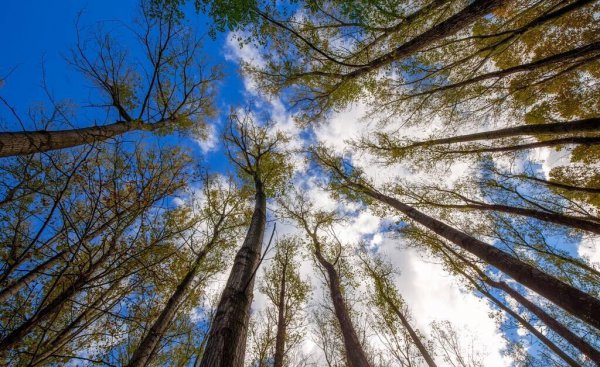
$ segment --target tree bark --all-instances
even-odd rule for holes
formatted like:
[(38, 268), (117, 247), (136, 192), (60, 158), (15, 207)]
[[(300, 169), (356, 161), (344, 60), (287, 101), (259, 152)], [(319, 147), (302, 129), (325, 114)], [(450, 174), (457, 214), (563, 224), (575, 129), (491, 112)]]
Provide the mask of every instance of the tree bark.
[(156, 320), (133, 354), (127, 366), (130, 367), (145, 367), (152, 358), (153, 353), (171, 322), (175, 316), (178, 309), (186, 295), (202, 262), (216, 242), (214, 237), (201, 252), (197, 256), (192, 266), (181, 281)]
[(133, 120), (131, 121), (120, 121), (107, 125), (57, 131), (48, 131), (42, 130), (34, 131), (12, 132), (0, 132), (0, 157), (6, 157), (20, 155), (24, 155), (67, 148), (104, 141), (127, 132), (139, 130), (152, 131), (168, 125), (171, 121), (164, 121), (148, 124)]
[(429, 353), (414, 329), (404, 315), (393, 301), (381, 289), (382, 295), (385, 300), (400, 320), (403, 326), (408, 332), (413, 342), (419, 351), (429, 367), (437, 367), (432, 357)]
[(85, 286), (89, 279), (98, 268), (108, 260), (109, 256), (109, 251), (107, 251), (69, 286), (67, 287), (51, 301), (23, 323), (0, 340), (0, 353), (6, 352), (18, 343), (22, 341), (23, 338), (29, 334), (36, 325), (61, 309), (64, 304), (74, 295), (80, 291)]
[(339, 278), (335, 267), (322, 256), (319, 243), (315, 243), (316, 250), (315, 254), (319, 262), (325, 269), (327, 273), (330, 294), (334, 307), (336, 317), (339, 323), (342, 334), (346, 355), (347, 361), (349, 367), (370, 367), (369, 363), (356, 333), (348, 312), (340, 287)]
[(535, 61), (501, 70), (496, 71), (480, 75), (470, 79), (455, 83), (435, 88), (421, 92), (409, 95), (409, 97), (414, 97), (433, 94), (439, 92), (447, 90), (454, 89), (466, 86), (482, 81), (495, 78), (501, 78), (513, 74), (522, 72), (533, 71), (551, 65), (559, 63), (563, 63), (591, 56), (587, 59), (582, 60), (587, 63), (598, 59), (600, 48), (600, 42), (593, 43)]
[(4, 303), (9, 298), (17, 293), (21, 289), (28, 284), (36, 279), (46, 271), (50, 269), (61, 260), (65, 253), (64, 251), (57, 254), (46, 261), (40, 264), (30, 271), (25, 275), (18, 279), (13, 282), (5, 288), (0, 291), (0, 303)]
[(490, 131), (462, 135), (446, 138), (434, 139), (426, 141), (418, 142), (402, 147), (398, 149), (408, 149), (423, 146), (430, 146), (446, 144), (469, 142), (481, 140), (492, 140), (509, 137), (543, 134), (572, 134), (579, 133), (600, 132), (600, 118), (592, 118), (588, 119), (556, 123), (529, 125), (522, 125), (514, 127), (506, 128)]
[(447, 151), (448, 153), (455, 154), (468, 154), (481, 153), (504, 152), (510, 152), (545, 147), (550, 147), (562, 145), (581, 145), (592, 146), (600, 144), (600, 137), (567, 137), (565, 138), (561, 138), (548, 140), (516, 145), (499, 147), (489, 147), (472, 149)]
[(514, 207), (496, 204), (477, 203), (475, 204), (433, 204), (434, 206), (447, 208), (466, 209), (472, 209), (486, 211), (495, 211), (533, 218), (543, 221), (583, 230), (597, 234), (600, 234), (600, 223), (566, 215), (525, 208)]
[(355, 78), (378, 68), (384, 66), (408, 56), (439, 40), (453, 35), (459, 31), (472, 24), (478, 19), (511, 1), (505, 0), (475, 0), (470, 4), (459, 12), (449, 18), (398, 47), (394, 50), (373, 60), (366, 66), (357, 69), (345, 75), (346, 78)]
[(246, 338), (254, 285), (254, 275), (260, 259), (260, 255), (266, 220), (266, 198), (261, 182), (256, 181), (255, 206), (250, 225), (244, 243), (236, 255), (235, 261), (215, 314), (208, 337), (206, 348), (199, 366), (204, 367), (243, 367), (246, 344)]
[(569, 356), (559, 347), (538, 330), (530, 323), (521, 316), (491, 294), (478, 284), (464, 272), (457, 270), (462, 274), (474, 285), (476, 289), (491, 301), (498, 307), (516, 320), (543, 344), (571, 367), (580, 367), (580, 364), (578, 363)]
[[(600, 365), (600, 352), (553, 317), (547, 313), (540, 307), (529, 300), (516, 290), (509, 286), (506, 282), (500, 281), (495, 281), (487, 276), (481, 269), (450, 248), (445, 245), (443, 246), (452, 253), (464, 263), (474, 269), (482, 281), (492, 287), (503, 291), (515, 300), (557, 334), (576, 348), (593, 362)], [(454, 269), (464, 276), (481, 292), (493, 301), (494, 303), (499, 302), (503, 305), (499, 300), (490, 298), (491, 295), (486, 291), (474, 280), (456, 265)], [(566, 354), (553, 343), (544, 336), (545, 340), (540, 339), (545, 345), (571, 365), (570, 359), (565, 359)], [(450, 256), (444, 252), (447, 258), (454, 263)], [(517, 319), (521, 317), (517, 315)]]
[(346, 181), (358, 191), (363, 193), (372, 198), (393, 207), (408, 217), (437, 234), (476, 256), (514, 279), (518, 282), (552, 302), (572, 315), (593, 326), (600, 330), (600, 300), (576, 288), (571, 286), (548, 274), (494, 247), (441, 222), (393, 198), (380, 193), (361, 184)]
[(287, 326), (286, 321), (286, 274), (288, 263), (287, 255), (286, 260), (283, 267), (282, 272), (281, 288), (280, 289), (278, 301), (278, 316), (274, 360), (273, 367), (283, 367), (283, 362), (285, 351), (286, 327)]

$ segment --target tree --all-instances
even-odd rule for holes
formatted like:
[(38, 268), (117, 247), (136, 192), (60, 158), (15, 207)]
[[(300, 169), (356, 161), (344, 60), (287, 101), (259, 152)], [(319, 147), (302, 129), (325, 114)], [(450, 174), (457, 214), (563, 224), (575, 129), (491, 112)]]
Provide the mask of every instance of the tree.
[(369, 367), (370, 363), (358, 337), (350, 315), (348, 307), (344, 298), (339, 271), (336, 267), (341, 267), (342, 245), (333, 233), (333, 239), (328, 239), (323, 232), (331, 229), (332, 224), (341, 220), (335, 213), (316, 209), (304, 192), (296, 191), (296, 196), (289, 197), (285, 200), (280, 200), (279, 204), (283, 207), (286, 214), (300, 225), (306, 233), (316, 260), (323, 270), (326, 278), (330, 297), (333, 304), (336, 318), (342, 334), (347, 364), (352, 367)]
[(275, 248), (276, 252), (269, 268), (265, 272), (262, 284), (260, 288), (261, 292), (265, 294), (274, 308), (267, 309), (267, 318), (275, 319), (276, 331), (273, 357), (273, 367), (280, 367), (292, 365), (289, 361), (288, 352), (301, 341), (302, 313), (302, 308), (306, 302), (310, 293), (310, 284), (299, 275), (297, 263), (301, 255), (300, 249), (301, 243), (298, 238), (290, 237), (285, 237), (276, 242)]
[(386, 322), (393, 325), (394, 321), (388, 321), (395, 316), (399, 319), (402, 326), (408, 334), (412, 342), (418, 350), (420, 355), (429, 367), (435, 367), (436, 365), (432, 355), (422, 340), (422, 336), (411, 325), (405, 311), (406, 307), (404, 302), (399, 294), (390, 277), (393, 269), (379, 258), (373, 259), (369, 259), (370, 254), (365, 253), (360, 258), (367, 276), (371, 278), (374, 286), (374, 301), (379, 311)]
[(228, 144), (228, 154), (231, 161), (239, 170), (246, 183), (253, 186), (255, 195), (255, 204), (250, 224), (243, 244), (236, 254), (235, 261), (214, 317), (205, 350), (200, 363), (200, 367), (223, 366), (241, 367), (244, 361), (247, 331), (254, 288), (255, 276), (261, 257), (261, 250), (266, 221), (266, 199), (276, 194), (282, 187), (291, 167), (287, 161), (281, 145), (287, 140), (281, 132), (272, 133), (269, 124), (261, 126), (254, 123), (249, 114), (242, 116), (232, 114), (224, 139)]

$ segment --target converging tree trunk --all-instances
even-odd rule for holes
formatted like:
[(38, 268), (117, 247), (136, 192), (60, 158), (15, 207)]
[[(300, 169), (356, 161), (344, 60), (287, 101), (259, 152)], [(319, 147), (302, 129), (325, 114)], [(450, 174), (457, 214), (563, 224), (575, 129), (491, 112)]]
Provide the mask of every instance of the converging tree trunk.
[(263, 183), (257, 180), (255, 184), (255, 205), (249, 229), (243, 244), (237, 253), (227, 282), (212, 322), (205, 351), (200, 362), (200, 367), (243, 367), (246, 344), (246, 338), (252, 300), (256, 269), (259, 263), (266, 220), (266, 196), (263, 190)]
[(315, 242), (315, 254), (319, 262), (326, 271), (330, 294), (334, 308), (335, 314), (341, 329), (348, 365), (351, 367), (371, 367), (356, 333), (347, 309), (343, 295), (341, 291), (339, 277), (334, 265), (326, 260), (322, 255), (319, 242)]
[(396, 199), (378, 192), (359, 182), (354, 181), (345, 175), (340, 167), (315, 153), (320, 162), (329, 168), (352, 189), (398, 210), (409, 218), (481, 259), (514, 279), (518, 282), (562, 308), (574, 316), (595, 327), (600, 329), (600, 300), (528, 264), (509, 254), (458, 230), (407, 205)]

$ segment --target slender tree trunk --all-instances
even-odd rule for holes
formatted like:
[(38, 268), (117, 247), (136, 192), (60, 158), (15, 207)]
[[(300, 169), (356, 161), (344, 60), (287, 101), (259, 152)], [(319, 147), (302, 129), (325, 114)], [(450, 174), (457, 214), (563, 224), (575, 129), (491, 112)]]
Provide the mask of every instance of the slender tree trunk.
[(17, 279), (5, 288), (0, 291), (0, 303), (3, 303), (12, 296), (14, 296), (21, 289), (28, 284), (36, 279), (46, 271), (50, 269), (55, 265), (62, 259), (65, 253), (64, 251), (55, 255), (46, 261), (40, 264), (30, 271), (25, 275), (18, 279)]
[(262, 182), (257, 181), (254, 212), (251, 221), (244, 243), (236, 255), (235, 261), (215, 314), (208, 337), (208, 341), (199, 367), (243, 367), (246, 344), (246, 339), (255, 279), (254, 275), (260, 260), (260, 255), (266, 220), (266, 197), (263, 189)]
[[(84, 311), (80, 313), (77, 317), (58, 333), (49, 341), (43, 343), (44, 350), (40, 353), (34, 353), (28, 366), (34, 366), (40, 364), (52, 356), (68, 343), (72, 338), (96, 320), (103, 314), (102, 310), (97, 310), (101, 305), (106, 304), (105, 296), (117, 285), (115, 284), (101, 294), (92, 304), (86, 307)], [(114, 302), (110, 305), (113, 305), (117, 302)]]
[(598, 234), (600, 234), (600, 222), (597, 222), (562, 214), (548, 212), (525, 208), (514, 207), (497, 204), (476, 203), (474, 204), (433, 204), (434, 206), (447, 208), (466, 209), (472, 209), (486, 211), (493, 211), (518, 215), (537, 219), (543, 221), (558, 224), (569, 227), (583, 230)]
[(330, 294), (334, 307), (336, 317), (341, 328), (347, 361), (349, 367), (370, 367), (369, 363), (356, 333), (347, 309), (340, 287), (339, 278), (334, 266), (326, 260), (322, 256), (319, 244), (315, 243), (316, 250), (315, 254), (319, 262), (326, 270), (328, 279)]
[[(576, 348), (593, 362), (600, 365), (600, 352), (553, 317), (547, 313), (540, 307), (536, 305), (506, 283), (502, 281), (495, 281), (487, 276), (480, 268), (470, 262), (461, 255), (452, 249), (444, 245), (445, 248), (452, 253), (464, 263), (474, 269), (483, 282), (492, 287), (500, 290), (506, 293), (541, 321), (549, 328)], [(486, 293), (473, 279), (456, 265), (455, 269), (464, 276), (484, 294)], [(564, 359), (563, 354), (556, 352), (561, 349), (553, 344), (549, 345), (542, 340), (548, 347)], [(450, 256), (444, 252), (447, 258), (454, 263)], [(565, 359), (571, 365), (569, 361)]]
[(588, 119), (564, 122), (543, 124), (527, 125), (523, 125), (490, 131), (462, 135), (446, 138), (435, 139), (414, 143), (397, 149), (408, 149), (423, 146), (429, 146), (476, 141), (481, 140), (492, 140), (509, 137), (545, 134), (570, 134), (596, 132), (600, 132), (600, 118), (591, 118)]
[(562, 145), (579, 145), (594, 146), (600, 144), (600, 137), (567, 137), (565, 138), (561, 138), (541, 141), (530, 143), (516, 145), (497, 147), (490, 147), (470, 149), (460, 150), (453, 150), (446, 152), (450, 154), (470, 154), (481, 153), (504, 152), (510, 152), (545, 147), (552, 147)]
[(285, 349), (286, 329), (287, 324), (286, 323), (286, 273), (288, 264), (286, 256), (286, 261), (284, 264), (282, 271), (282, 278), (280, 288), (278, 303), (278, 315), (276, 339), (275, 344), (274, 367), (283, 367), (283, 362)]
[(560, 348), (521, 316), (491, 294), (478, 284), (477, 282), (461, 271), (459, 271), (473, 283), (477, 290), (485, 296), (502, 310), (519, 322), (519, 323), (533, 335), (543, 344), (571, 367), (580, 367), (580, 364), (575, 361)]
[(497, 78), (501, 78), (516, 73), (532, 71), (551, 65), (559, 63), (571, 62), (583, 58), (585, 63), (589, 63), (598, 59), (600, 48), (600, 42), (595, 42), (590, 44), (583, 46), (561, 53), (550, 56), (536, 61), (480, 75), (473, 78), (452, 84), (439, 87), (410, 95), (410, 97), (414, 97), (431, 94), (447, 90), (459, 88), (490, 79)]
[(518, 282), (562, 308), (574, 316), (595, 327), (600, 329), (600, 300), (576, 288), (571, 286), (548, 274), (494, 247), (441, 222), (403, 203), (396, 199), (382, 194), (363, 185), (348, 181), (347, 182), (357, 190), (371, 197), (396, 209), (408, 217), (437, 234), (476, 256), (514, 279)]
[(127, 366), (130, 367), (142, 367), (146, 366), (153, 356), (153, 352), (156, 348), (175, 315), (184, 298), (185, 298), (202, 262), (208, 253), (212, 248), (216, 242), (214, 237), (209, 243), (197, 256), (192, 266), (178, 285), (175, 291), (171, 296), (160, 314), (133, 354)]
[(555, 187), (570, 191), (576, 191), (595, 194), (600, 194), (600, 188), (580, 187), (557, 182), (553, 181), (546, 180), (531, 176), (525, 175), (516, 175), (516, 177), (537, 182), (550, 187)]
[(400, 320), (403, 326), (408, 332), (413, 342), (419, 351), (429, 367), (437, 367), (436, 363), (435, 363), (433, 358), (430, 354), (418, 335), (404, 315), (392, 299), (383, 292), (383, 289), (380, 289), (381, 294), (385, 300), (388, 305), (389, 305)]
[(95, 271), (109, 259), (109, 251), (107, 251), (79, 277), (71, 285), (67, 287), (51, 301), (23, 323), (0, 340), (0, 354), (10, 349), (18, 343), (31, 332), (34, 327), (53, 314), (59, 311), (62, 307), (71, 297), (79, 292), (86, 284)]
[(168, 125), (170, 121), (163, 121), (150, 124), (146, 124), (133, 120), (131, 121), (121, 121), (107, 125), (57, 131), (48, 131), (42, 130), (34, 131), (12, 132), (0, 132), (0, 157), (5, 157), (19, 155), (24, 155), (78, 146), (103, 141), (131, 131), (141, 130), (152, 131)]
[(394, 50), (371, 61), (365, 66), (346, 74), (346, 78), (354, 78), (406, 57), (441, 39), (451, 36), (472, 24), (477, 20), (496, 9), (510, 2), (507, 0), (475, 0), (459, 12), (442, 22), (401, 45)]

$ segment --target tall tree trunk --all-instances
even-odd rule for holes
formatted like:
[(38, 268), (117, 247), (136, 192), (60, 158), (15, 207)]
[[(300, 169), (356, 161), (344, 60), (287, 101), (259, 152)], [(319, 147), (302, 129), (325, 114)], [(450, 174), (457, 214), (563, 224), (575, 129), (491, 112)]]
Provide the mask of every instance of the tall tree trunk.
[(600, 132), (600, 118), (591, 118), (588, 119), (564, 122), (543, 124), (527, 125), (523, 125), (490, 131), (468, 134), (445, 138), (435, 139), (413, 143), (404, 147), (398, 147), (398, 149), (408, 149), (423, 146), (429, 146), (476, 141), (481, 140), (491, 140), (509, 137), (543, 134), (569, 134), (595, 132)]
[(459, 31), (472, 24), (477, 20), (496, 9), (510, 2), (507, 0), (475, 0), (466, 7), (446, 20), (433, 27), (401, 45), (394, 50), (371, 61), (365, 66), (346, 74), (345, 78), (355, 78), (369, 72), (398, 60), (402, 59), (412, 54), (437, 41), (453, 35)]
[(286, 275), (288, 263), (287, 255), (282, 271), (282, 277), (278, 301), (278, 314), (276, 338), (275, 342), (274, 367), (283, 367), (285, 349), (286, 329), (287, 324), (286, 321)]
[(498, 307), (512, 317), (517, 321), (543, 344), (571, 367), (580, 367), (580, 365), (568, 355), (559, 347), (538, 330), (530, 323), (521, 316), (495, 297), (481, 286), (472, 278), (462, 271), (457, 269), (464, 276), (474, 285), (476, 289), (491, 301)]
[(178, 285), (175, 291), (171, 296), (162, 311), (136, 349), (127, 365), (129, 367), (145, 367), (152, 358), (153, 353), (171, 322), (175, 316), (178, 309), (186, 295), (202, 262), (208, 253), (212, 248), (216, 242), (216, 238), (213, 238), (197, 256), (192, 266)]
[(83, 288), (96, 270), (108, 260), (110, 251), (107, 251), (94, 263), (70, 285), (61, 292), (45, 306), (35, 312), (35, 314), (25, 321), (18, 327), (9, 333), (0, 340), (0, 354), (10, 349), (18, 343), (31, 332), (34, 327), (55, 313), (59, 311), (66, 302)]
[[(549, 328), (576, 348), (593, 362), (600, 365), (600, 352), (553, 317), (547, 313), (540, 307), (535, 304), (522, 295), (516, 290), (509, 286), (506, 282), (500, 281), (496, 281), (490, 278), (478, 267), (470, 262), (461, 255), (452, 249), (444, 245), (448, 251), (452, 253), (464, 263), (474, 269), (481, 281), (492, 287), (500, 290), (506, 293), (541, 321)], [(454, 269), (463, 275), (483, 293), (482, 288), (473, 279), (457, 266)], [(552, 343), (552, 346), (543, 341), (548, 347), (564, 359), (562, 354), (559, 354), (556, 349), (561, 350)], [(445, 254), (448, 259), (453, 262), (449, 254)], [(564, 360), (570, 364), (568, 360)]]
[(319, 243), (315, 243), (316, 250), (315, 254), (319, 262), (325, 269), (327, 273), (330, 294), (334, 308), (336, 317), (339, 323), (342, 334), (347, 360), (349, 367), (370, 367), (369, 363), (356, 333), (347, 309), (340, 287), (339, 278), (335, 267), (322, 256)]
[(65, 253), (64, 251), (55, 255), (46, 261), (40, 264), (23, 276), (9, 284), (9, 285), (0, 291), (0, 303), (4, 303), (9, 298), (17, 293), (21, 289), (28, 284), (36, 279), (45, 272), (52, 268), (55, 265), (62, 259)]
[(266, 220), (266, 199), (262, 182), (256, 180), (255, 206), (250, 225), (244, 243), (236, 255), (232, 269), (215, 314), (208, 337), (208, 341), (199, 367), (243, 367), (245, 353), (247, 332), (255, 278), (255, 272), (260, 260), (260, 255)]
[(597, 60), (600, 52), (600, 42), (596, 42), (561, 53), (557, 54), (528, 63), (480, 75), (467, 80), (435, 88), (410, 95), (410, 97), (415, 97), (424, 95), (428, 95), (447, 90), (454, 89), (470, 85), (482, 81), (495, 78), (501, 78), (513, 74), (523, 72), (533, 71), (553, 64), (571, 62), (578, 59), (581, 65)]
[(380, 292), (387, 304), (392, 308), (393, 312), (397, 315), (401, 322), (403, 326), (407, 331), (410, 335), (411, 339), (419, 351), (429, 367), (438, 367), (434, 361), (434, 360), (416, 332), (411, 325), (399, 308), (392, 299), (383, 292), (381, 288)]
[(570, 191), (576, 191), (583, 192), (587, 193), (600, 194), (600, 188), (575, 186), (558, 182), (552, 181), (547, 180), (536, 177), (525, 175), (516, 175), (512, 177), (520, 178), (537, 182), (550, 187), (555, 187)]
[(516, 258), (511, 255), (441, 222), (393, 198), (380, 193), (361, 184), (353, 182), (348, 179), (348, 184), (358, 191), (363, 193), (372, 198), (393, 207), (408, 217), (437, 234), (476, 256), (514, 279), (518, 282), (562, 308), (574, 316), (595, 327), (600, 329), (600, 301), (592, 296)]
[(119, 121), (108, 125), (88, 127), (75, 129), (55, 131), (48, 131), (42, 130), (34, 131), (12, 132), (0, 132), (0, 157), (5, 157), (19, 155), (24, 155), (72, 147), (104, 141), (106, 140), (131, 131), (141, 130), (152, 131), (168, 125), (170, 121), (164, 121), (148, 124), (133, 120), (131, 121)]
[(453, 150), (446, 152), (450, 154), (473, 154), (482, 153), (505, 152), (511, 152), (537, 148), (544, 147), (551, 147), (563, 145), (577, 145), (594, 146), (600, 144), (600, 137), (567, 137), (565, 138), (560, 138), (515, 145), (496, 147), (486, 147), (460, 150)]
[(522, 208), (496, 204), (475, 203), (471, 204), (432, 204), (433, 206), (446, 208), (467, 209), (472, 209), (486, 211), (493, 211), (518, 215), (537, 219), (543, 221), (558, 224), (569, 227), (583, 230), (598, 234), (600, 234), (600, 222), (597, 222), (572, 216), (526, 208)]

